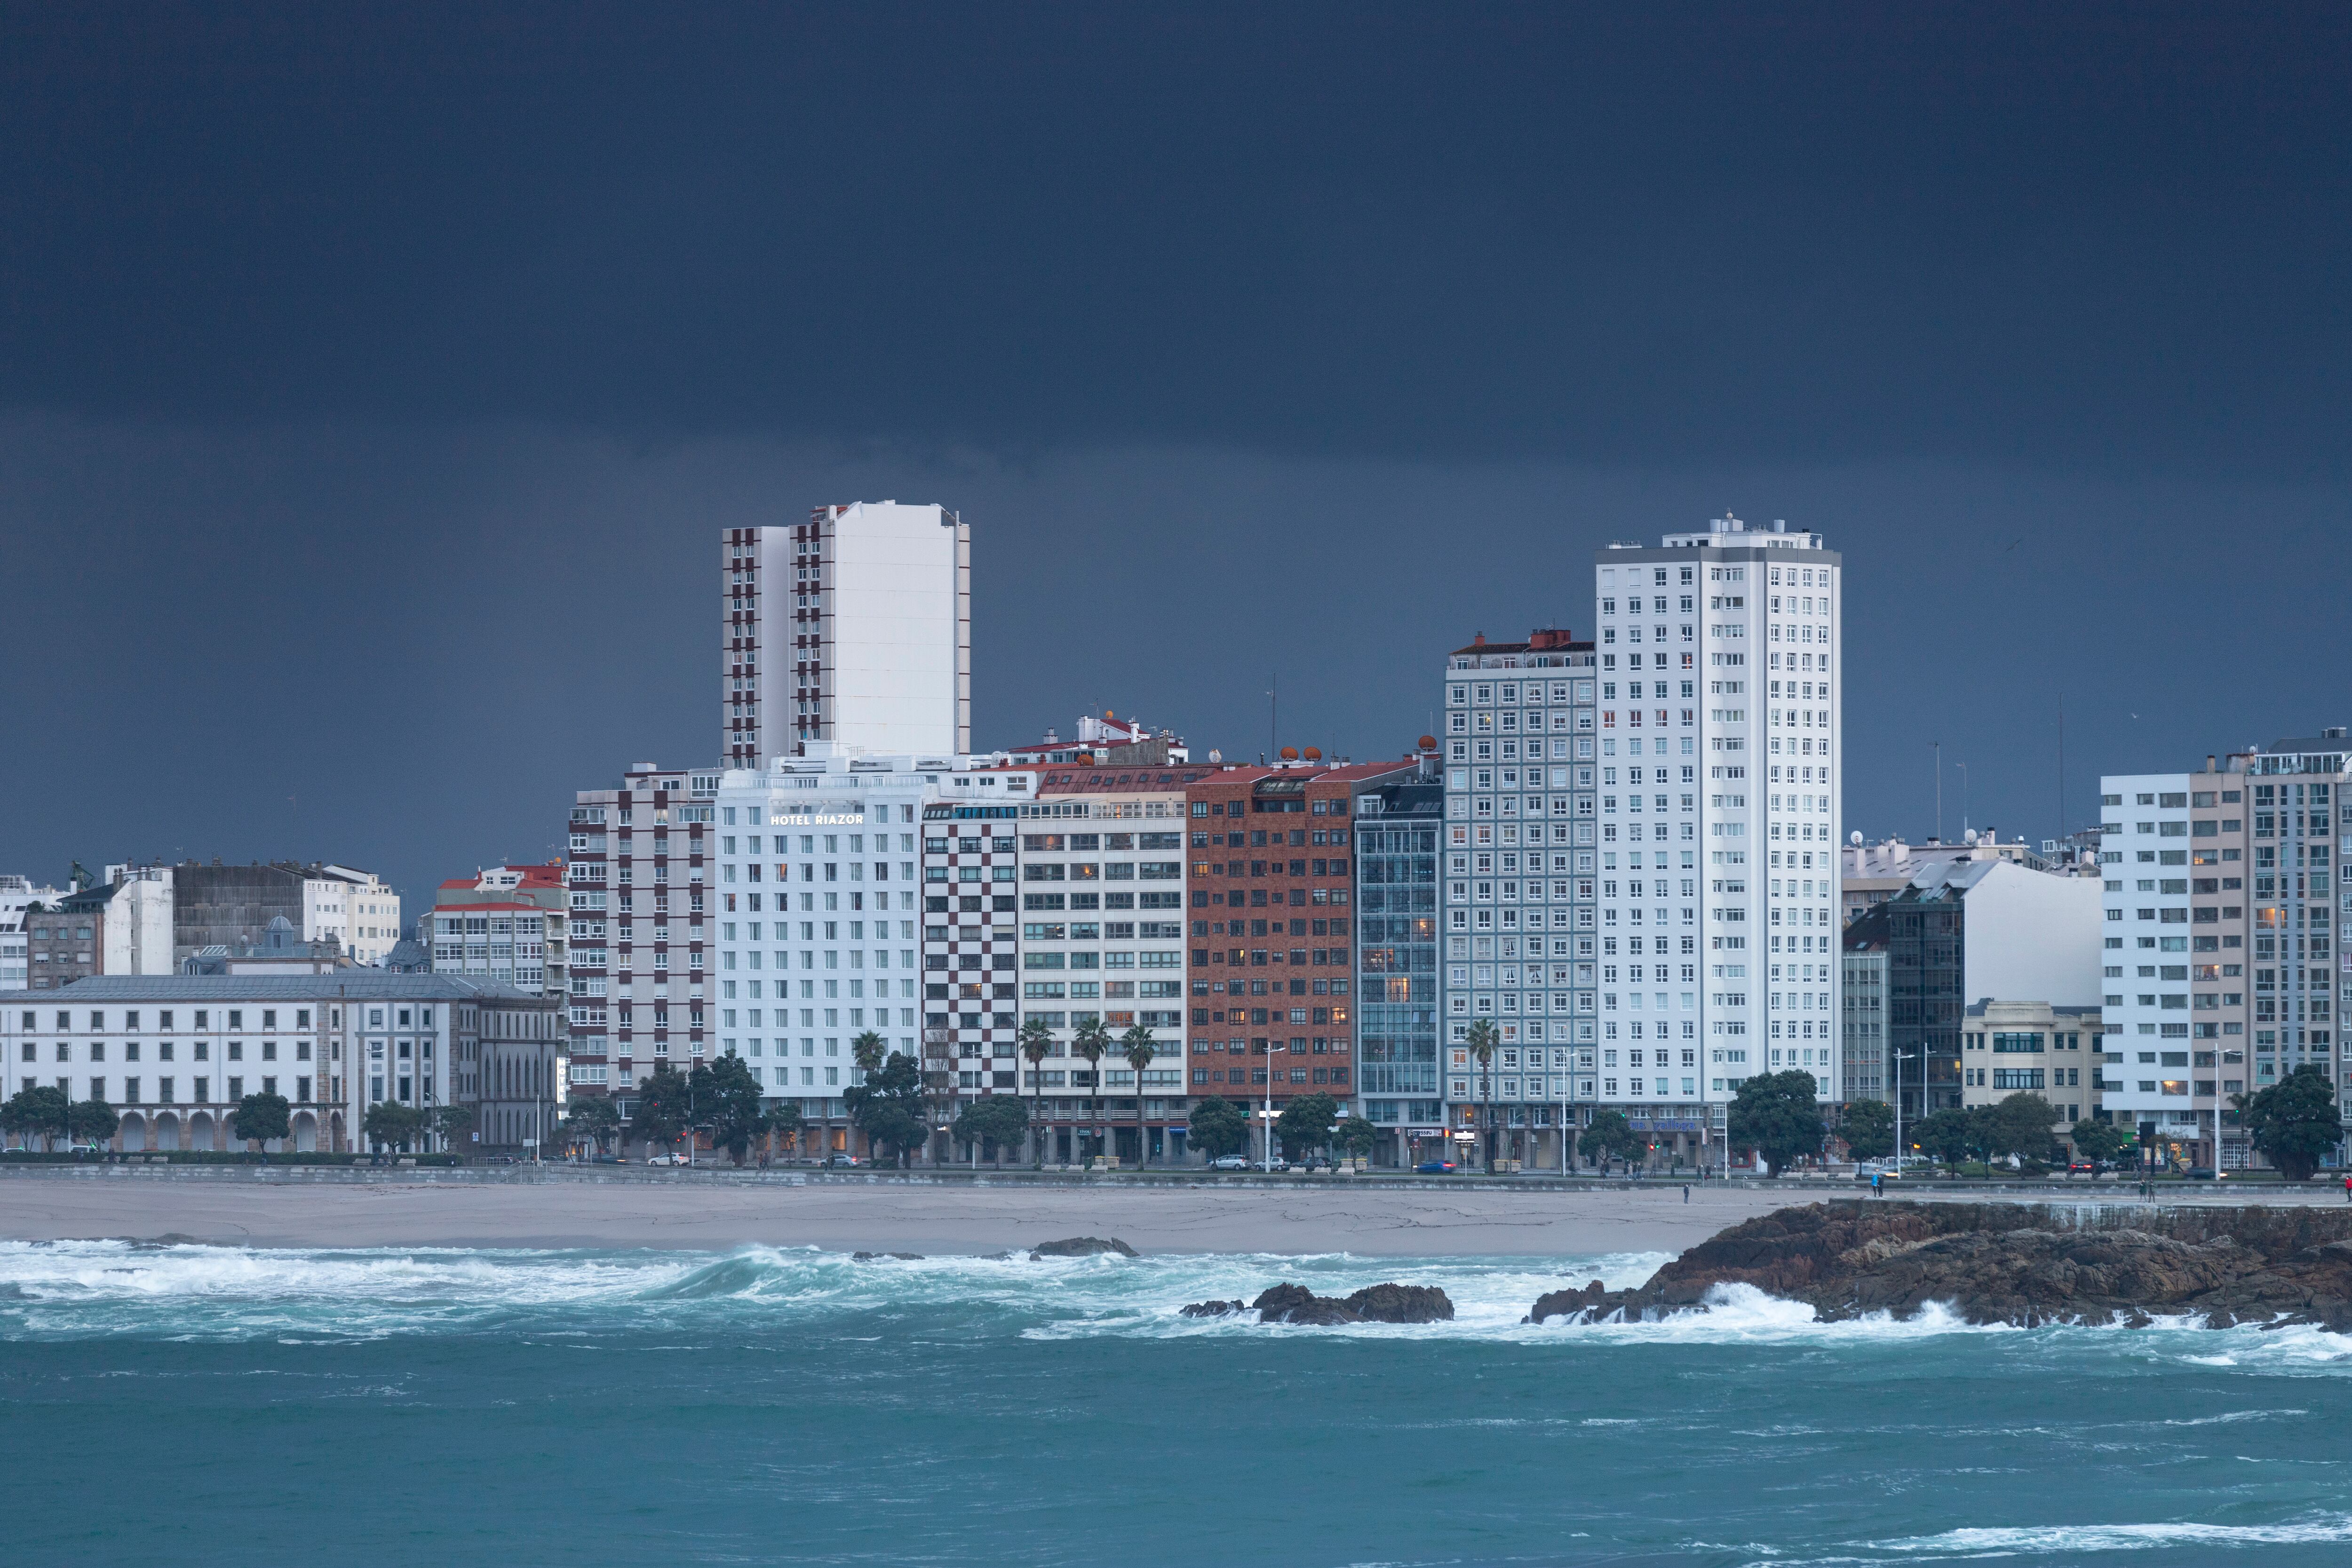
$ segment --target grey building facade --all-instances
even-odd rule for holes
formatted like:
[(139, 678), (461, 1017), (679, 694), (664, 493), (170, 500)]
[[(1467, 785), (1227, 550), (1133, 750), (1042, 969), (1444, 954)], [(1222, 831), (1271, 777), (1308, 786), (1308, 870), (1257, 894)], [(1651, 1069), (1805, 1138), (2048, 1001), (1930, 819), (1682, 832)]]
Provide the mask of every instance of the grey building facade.
[[(1561, 1129), (1573, 1103), (1589, 1100), (1594, 1040), (1594, 644), (1575, 641), (1567, 630), (1540, 629), (1520, 643), (1475, 642), (1447, 656), (1443, 688), (1445, 816), (1442, 852), (1443, 1083), (1447, 1125), (1461, 1148), (1491, 1114), (1497, 1158), (1556, 1163)], [(1493, 1024), (1499, 1043), (1491, 1065), (1483, 1074), (1468, 1046), (1471, 1029), (1480, 1019)]]

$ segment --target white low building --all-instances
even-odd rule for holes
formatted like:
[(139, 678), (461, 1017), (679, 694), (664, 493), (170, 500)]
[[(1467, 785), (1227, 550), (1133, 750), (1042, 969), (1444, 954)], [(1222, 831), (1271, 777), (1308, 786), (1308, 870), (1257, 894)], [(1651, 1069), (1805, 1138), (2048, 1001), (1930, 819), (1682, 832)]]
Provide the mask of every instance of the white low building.
[(121, 1115), (116, 1145), (126, 1152), (235, 1148), (230, 1115), (247, 1094), (276, 1093), (291, 1104), (294, 1151), (353, 1151), (367, 1107), (386, 1099), (422, 1110), (458, 1103), (477, 1112), (468, 1152), (527, 1147), (562, 1115), (564, 1037), (562, 1001), (454, 976), (381, 973), (344, 969), (318, 974), (95, 976), (58, 990), (0, 994), (0, 1099), (33, 1085), (60, 1088), (71, 1100), (102, 1100)]

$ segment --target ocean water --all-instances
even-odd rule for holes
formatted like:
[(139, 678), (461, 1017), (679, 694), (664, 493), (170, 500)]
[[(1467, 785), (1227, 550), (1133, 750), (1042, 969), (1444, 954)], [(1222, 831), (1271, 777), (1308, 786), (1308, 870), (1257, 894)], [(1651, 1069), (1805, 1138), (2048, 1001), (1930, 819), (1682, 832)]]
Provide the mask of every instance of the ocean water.
[[(2309, 1330), (1972, 1330), (1943, 1317), (1820, 1326), (1805, 1310), (1733, 1291), (1706, 1316), (1580, 1329), (1517, 1321), (1540, 1290), (1590, 1279), (1637, 1283), (1660, 1257), (1386, 1262), (1337, 1256), (867, 1262), (823, 1252), (252, 1251), (91, 1243), (0, 1246), (0, 1537), (14, 1562), (294, 1563), (357, 1552), (363, 1561), (504, 1565), (562, 1561), (682, 1563), (1838, 1564), (2340, 1564), (2352, 1560), (2352, 1342)], [(1333, 1293), (1384, 1279), (1443, 1286), (1460, 1314), (1451, 1324), (1318, 1330), (1180, 1319), (1185, 1301), (1251, 1295), (1281, 1279)]]

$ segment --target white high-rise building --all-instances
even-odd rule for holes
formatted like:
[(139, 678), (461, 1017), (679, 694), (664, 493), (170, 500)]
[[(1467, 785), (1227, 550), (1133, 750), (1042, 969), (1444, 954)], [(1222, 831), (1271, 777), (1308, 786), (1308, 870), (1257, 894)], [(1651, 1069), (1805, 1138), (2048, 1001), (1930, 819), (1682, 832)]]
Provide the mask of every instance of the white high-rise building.
[(1835, 858), (1842, 816), (1839, 659), (1842, 561), (1816, 533), (1755, 528), (1727, 515), (1701, 531), (1666, 535), (1658, 548), (1617, 543), (1595, 555), (1599, 640), (1601, 1037), (1597, 1097), (1682, 1140), (1702, 1124), (1708, 1142), (1720, 1138), (1726, 1106), (1747, 1077), (1792, 1067), (1813, 1072), (1825, 1100), (1836, 1094), (1840, 948)]
[(968, 753), (971, 737), (970, 531), (956, 513), (939, 506), (886, 502), (816, 507), (804, 525), (726, 529), (723, 541), (722, 759), (727, 769), (759, 768), (777, 758), (806, 755), (814, 742), (828, 742), (848, 753), (940, 755)]

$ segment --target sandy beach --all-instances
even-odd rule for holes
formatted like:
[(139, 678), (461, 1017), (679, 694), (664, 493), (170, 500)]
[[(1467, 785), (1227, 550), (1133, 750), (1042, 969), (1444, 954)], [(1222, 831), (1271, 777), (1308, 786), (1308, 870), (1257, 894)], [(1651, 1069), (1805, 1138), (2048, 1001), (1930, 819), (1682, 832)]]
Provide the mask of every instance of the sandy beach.
[(877, 1185), (745, 1185), (546, 1182), (509, 1185), (413, 1183), (285, 1184), (238, 1182), (45, 1179), (18, 1175), (0, 1182), (0, 1240), (166, 1237), (250, 1247), (639, 1247), (721, 1249), (745, 1244), (935, 1253), (983, 1253), (1080, 1235), (1116, 1237), (1144, 1251), (1425, 1257), (1676, 1252), (1734, 1223), (1794, 1201), (1790, 1194), (1694, 1186), (1686, 1205), (1679, 1184), (1630, 1191), (1348, 1190)]

